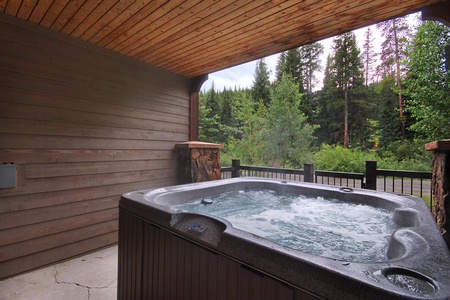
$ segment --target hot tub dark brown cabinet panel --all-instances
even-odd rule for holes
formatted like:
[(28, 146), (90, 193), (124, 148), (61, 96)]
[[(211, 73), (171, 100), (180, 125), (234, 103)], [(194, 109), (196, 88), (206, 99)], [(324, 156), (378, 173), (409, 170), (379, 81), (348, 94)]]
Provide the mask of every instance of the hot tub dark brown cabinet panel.
[(202, 300), (221, 299), (225, 300), (242, 299), (287, 299), (323, 299), (277, 279), (209, 248), (191, 241), (144, 220), (124, 210), (120, 210), (120, 221), (119, 280), (118, 299), (183, 299)]
[[(418, 198), (371, 191), (257, 178), (239, 178), (125, 193), (119, 202), (119, 260), (118, 299), (205, 299), (209, 300), (220, 299), (228, 300), (241, 299), (395, 299), (450, 299), (450, 255), (425, 204)], [(374, 207), (388, 213), (393, 232), (380, 240), (385, 246), (381, 258), (362, 262), (359, 258), (329, 258), (330, 254), (315, 254), (297, 250), (267, 236), (263, 238), (264, 233), (255, 234), (254, 228), (243, 230), (235, 219), (228, 217), (231, 210), (236, 211), (239, 206), (225, 207), (222, 195), (236, 192), (247, 193), (267, 191), (291, 197), (286, 203), (298, 206), (296, 195), (326, 199), (352, 206)], [(226, 209), (225, 217), (216, 215), (214, 204), (222, 212)], [(252, 217), (264, 221), (264, 212)], [(208, 214), (203, 211), (206, 206), (210, 210)], [(193, 203), (193, 210), (185, 208)]]

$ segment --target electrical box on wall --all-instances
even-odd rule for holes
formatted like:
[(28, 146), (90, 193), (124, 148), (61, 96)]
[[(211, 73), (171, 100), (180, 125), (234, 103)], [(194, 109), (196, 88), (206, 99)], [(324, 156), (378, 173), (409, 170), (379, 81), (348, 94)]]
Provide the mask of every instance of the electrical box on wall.
[(0, 164), (0, 188), (15, 188), (16, 186), (17, 170), (17, 166), (14, 164)]

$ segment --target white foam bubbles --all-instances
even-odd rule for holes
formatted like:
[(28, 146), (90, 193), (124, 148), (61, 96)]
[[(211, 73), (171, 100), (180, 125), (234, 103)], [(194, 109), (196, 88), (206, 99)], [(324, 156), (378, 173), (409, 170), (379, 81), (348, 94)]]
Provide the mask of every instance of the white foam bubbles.
[(357, 262), (375, 262), (387, 260), (386, 252), (390, 237), (396, 226), (392, 220), (392, 212), (366, 205), (343, 202), (336, 199), (312, 198), (291, 194), (280, 194), (270, 190), (251, 190), (230, 192), (207, 198), (213, 202), (207, 205), (202, 204), (202, 198), (182, 205), (176, 205), (175, 209), (192, 212), (199, 212), (209, 214), (227, 219), (234, 227), (265, 238), (287, 247), (308, 253), (341, 260)]

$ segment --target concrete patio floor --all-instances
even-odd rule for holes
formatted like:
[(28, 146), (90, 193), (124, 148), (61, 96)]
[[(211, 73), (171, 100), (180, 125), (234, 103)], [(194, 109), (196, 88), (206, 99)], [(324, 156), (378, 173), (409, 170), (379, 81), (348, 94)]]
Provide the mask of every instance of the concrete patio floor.
[(78, 300), (89, 299), (91, 300), (116, 299), (117, 291), (117, 246), (114, 246), (58, 264), (0, 281), (0, 299), (41, 300), (41, 299), (48, 300)]

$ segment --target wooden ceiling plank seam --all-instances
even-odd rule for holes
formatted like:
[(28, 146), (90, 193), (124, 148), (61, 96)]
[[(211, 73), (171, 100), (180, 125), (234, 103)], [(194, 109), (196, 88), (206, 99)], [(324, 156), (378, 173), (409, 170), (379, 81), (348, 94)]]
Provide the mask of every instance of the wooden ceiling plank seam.
[[(190, 47), (193, 40), (200, 42), (204, 40), (202, 33), (202, 29), (205, 28), (203, 19), (200, 24), (194, 24), (195, 28), (189, 32), (187, 30), (178, 34), (172, 35), (162, 42), (156, 44), (135, 56), (133, 57), (142, 61), (146, 61), (150, 56), (152, 60), (159, 57), (160, 55), (164, 61), (165, 55), (171, 54), (168, 56), (174, 55), (176, 56), (174, 48), (179, 48), (177, 44), (179, 40), (186, 47)], [(247, 15), (248, 11), (240, 7), (233, 7), (234, 10), (240, 11), (242, 15)], [(222, 18), (222, 23), (231, 23), (234, 21), (232, 19)], [(249, 2), (249, 6), (246, 6), (248, 10), (261, 7), (261, 5), (257, 6), (251, 5)], [(236, 13), (234, 16), (235, 17), (239, 16)], [(219, 14), (218, 16), (220, 20), (221, 19)]]
[(63, 28), (72, 18), (77, 12), (80, 7), (88, 0), (73, 0), (75, 1), (70, 0), (65, 6), (64, 8), (56, 18), (50, 28), (54, 30), (61, 31)]
[[(178, 23), (174, 23), (172, 19), (171, 24), (165, 23), (173, 27), (169, 28), (161, 28), (162, 32), (157, 36), (150, 38), (148, 36), (144, 36), (144, 38), (139, 41), (140, 46), (129, 52), (128, 56), (138, 57), (149, 51), (152, 51), (151, 46), (161, 42), (165, 42), (173, 36), (176, 35), (182, 35), (190, 31), (186, 29), (192, 27), (197, 27), (198, 20), (205, 19), (212, 11), (219, 10), (228, 5), (228, 2), (224, 1), (218, 1), (212, 6), (208, 6), (202, 1), (195, 6), (186, 11), (185, 14), (179, 15), (176, 19), (183, 19)], [(196, 8), (200, 9), (196, 12), (192, 11)], [(188, 15), (188, 17), (184, 19), (185, 15)], [(175, 30), (171, 29), (175, 28)]]
[[(190, 46), (192, 40), (200, 40), (204, 30), (208, 31), (213, 29), (208, 27), (208, 25), (211, 25), (209, 19), (218, 16), (221, 21), (226, 22), (230, 19), (227, 17), (220, 18), (222, 16), (228, 16), (230, 11), (231, 12), (241, 9), (236, 4), (236, 1), (231, 3), (223, 9), (216, 11), (207, 18), (201, 20), (196, 24), (192, 24), (196, 28), (190, 32), (182, 31), (170, 36), (162, 43), (156, 44), (149, 54), (153, 53), (154, 49), (158, 49), (165, 48), (163, 52), (166, 52), (168, 48), (172, 50), (178, 47), (178, 43), (185, 43)], [(246, 5), (254, 5), (255, 1), (250, 0)], [(244, 2), (238, 0), (237, 2)]]
[(28, 20), (38, 1), (39, 0), (24, 0), (21, 5), (19, 10), (17, 16), (22, 19)]
[[(205, 44), (210, 43), (215, 45), (219, 42), (220, 44), (225, 39), (221, 38), (221, 37), (224, 32), (233, 36), (237, 35), (237, 31), (254, 37), (254, 33), (250, 30), (246, 30), (246, 26), (249, 24), (256, 24), (253, 28), (260, 28), (263, 32), (266, 27), (271, 28), (272, 25), (266, 25), (261, 27), (260, 23), (261, 17), (257, 15), (249, 18), (244, 14), (243, 20), (231, 20), (224, 24), (219, 25), (212, 29), (208, 31), (209, 35), (204, 35), (201, 40), (204, 44), (196, 43), (194, 46), (191, 42), (187, 45), (183, 45), (171, 50), (175, 51), (179, 48), (185, 52), (189, 52), (191, 49), (196, 48), (204, 47)], [(265, 16), (264, 21), (266, 23), (275, 21), (279, 18), (278, 14), (283, 14), (284, 9), (290, 9), (295, 5), (292, 5), (277, 12), (277, 14), (267, 15), (270, 12), (266, 12), (263, 16)], [(157, 58), (159, 53), (168, 53), (165, 49), (161, 49), (160, 51), (155, 51), (152, 56)], [(169, 61), (170, 60), (167, 56), (163, 56), (163, 60)], [(313, 4), (317, 2), (313, 0), (309, 0), (308, 3)], [(161, 61), (154, 60), (155, 63), (162, 63)], [(338, 2), (340, 0), (334, 0), (334, 2)], [(237, 30), (233, 31), (233, 28), (237, 28)], [(295, 15), (293, 12), (289, 15)], [(147, 58), (141, 58), (145, 61)], [(179, 56), (182, 54), (177, 52)], [(193, 50), (197, 53), (199, 51)], [(300, 8), (303, 10), (303, 7)], [(233, 26), (232, 24), (236, 24)]]
[(71, 34), (90, 14), (97, 6), (101, 4), (102, 0), (86, 0), (76, 11), (72, 16), (64, 25), (61, 29), (60, 31), (68, 35), (72, 35)]
[[(210, 18), (203, 18), (199, 22), (192, 24), (193, 30), (187, 30), (179, 31), (169, 36), (164, 40), (158, 43), (154, 43), (152, 46), (148, 44), (145, 45), (146, 50), (133, 56), (135, 58), (140, 60), (144, 57), (148, 56), (152, 56), (154, 52), (161, 49), (162, 45), (167, 46), (166, 50), (167, 49), (172, 49), (169, 44), (186, 42), (190, 44), (192, 40), (199, 40), (199, 36), (201, 36), (201, 30), (207, 25), (213, 25), (208, 23)], [(258, 1), (255, 7), (255, 1), (251, 1), (243, 7), (239, 7), (233, 4), (227, 7), (227, 8), (231, 6), (232, 11), (239, 11), (245, 15), (250, 9), (250, 8), (254, 9), (259, 6), (262, 6)], [(230, 22), (230, 18), (220, 18), (224, 15), (219, 13), (213, 15), (217, 16), (223, 22)], [(242, 0), (238, 3), (242, 5)], [(245, 6), (248, 6), (248, 10), (246, 10)]]
[[(155, 63), (157, 65), (161, 66), (161, 64)], [(197, 52), (198, 52), (198, 51), (197, 50)]]
[[(419, 10), (422, 6), (413, 5), (409, 5), (407, 8), (403, 7), (397, 10), (392, 10), (394, 9), (388, 7), (386, 10), (391, 13), (388, 19), (396, 15), (403, 15)], [(186, 70), (172, 69), (172, 71), (177, 73), (184, 74), (187, 76), (196, 76), (204, 73), (206, 67), (208, 69), (213, 69), (210, 62), (202, 67), (204, 68), (199, 68), (200, 71), (196, 72), (191, 72), (188, 74)], [(358, 22), (358, 26), (352, 26), (356, 29), (367, 25), (366, 18), (365, 16), (361, 16), (361, 21)], [(231, 63), (225, 66), (215, 69), (215, 71), (231, 66), (248, 61), (247, 59), (241, 58), (238, 63), (231, 64)], [(276, 52), (272, 51), (262, 52), (258, 57), (264, 57), (271, 54), (278, 52), (277, 50)], [(373, 23), (380, 21), (385, 20), (387, 15), (386, 15), (372, 19), (375, 21)], [(316, 38), (309, 41), (309, 42), (316, 41), (322, 39), (326, 37), (326, 35), (321, 35), (320, 38)], [(249, 57), (249, 59), (256, 59), (257, 57), (253, 51)], [(278, 47), (280, 51), (284, 50), (289, 47), (283, 46)], [(334, 36), (339, 32), (333, 32), (331, 35), (329, 32), (328, 36)], [(241, 57), (247, 57), (247, 55), (243, 56), (243, 51), (240, 52)], [(231, 57), (224, 57), (223, 56), (224, 60), (231, 59)], [(355, 23), (352, 19), (350, 22)], [(190, 63), (195, 66), (195, 61), (194, 63)], [(299, 46), (297, 45), (292, 45), (290, 46)], [(396, 12), (392, 14), (392, 11)], [(265, 41), (268, 43), (271, 41)], [(215, 53), (219, 56), (220, 54)], [(180, 59), (183, 60), (183, 58)], [(189, 69), (192, 70), (192, 68)]]
[[(261, 49), (257, 51), (252, 51), (245, 53), (241, 53), (240, 60), (234, 60), (234, 63), (229, 57), (228, 59), (230, 62), (227, 66), (219, 63), (211, 63), (200, 65), (198, 65), (194, 68), (181, 68), (171, 71), (186, 74), (186, 76), (195, 76), (198, 74), (202, 74), (206, 68), (212, 72), (213, 72), (244, 63), (256, 59), (265, 57), (272, 54), (277, 53), (284, 51), (292, 46), (286, 47), (287, 43), (283, 44), (281, 41), (278, 45)], [(311, 43), (318, 40), (312, 39), (304, 42), (302, 45)], [(223, 59), (227, 60), (227, 58)]]
[[(264, 34), (266, 27), (270, 28), (275, 29), (280, 28), (276, 30), (278, 38), (280, 38), (285, 34), (290, 34), (294, 31), (302, 30), (303, 26), (309, 27), (311, 25), (305, 22), (300, 28), (298, 23), (295, 18), (294, 19), (286, 20), (279, 22), (275, 21), (269, 24), (265, 27), (259, 26), (254, 28), (259, 30), (256, 32), (252, 31), (252, 36), (248, 37), (241, 34), (235, 35), (228, 39), (229, 40), (222, 39), (221, 43), (216, 43), (216, 46), (212, 47), (208, 46), (208, 51), (214, 52), (216, 56), (219, 53), (214, 51), (224, 52), (223, 47), (224, 44), (233, 45), (249, 45), (248, 41), (250, 38), (253, 42), (253, 44), (258, 43), (258, 38), (255, 38), (255, 36), (260, 36), (259, 40), (275, 40), (270, 35)], [(171, 64), (172, 67), (178, 67), (181, 65), (195, 65), (195, 61), (190, 61), (189, 59), (185, 59), (181, 53), (176, 54), (182, 58), (178, 64)], [(313, 20), (309, 19), (309, 22), (315, 21), (329, 17), (336, 20), (341, 18), (333, 18), (336, 11), (334, 10), (329, 12), (327, 16), (317, 14)], [(164, 68), (167, 65), (153, 60), (152, 64), (153, 63)], [(191, 51), (197, 53), (205, 50), (200, 48), (194, 49)], [(187, 53), (187, 56), (194, 57), (192, 59), (196, 60), (197, 58), (192, 56), (191, 53)], [(229, 51), (233, 48), (228, 47), (227, 51)], [(370, 5), (371, 2), (367, 2), (366, 5)], [(253, 48), (257, 48), (256, 44)]]
[[(106, 37), (110, 34), (118, 29), (134, 15), (142, 9), (144, 9), (148, 3), (144, 1), (131, 1), (131, 4), (127, 7), (119, 14), (115, 17), (109, 20), (107, 24), (94, 34), (88, 38), (88, 41), (93, 44), (97, 44)], [(156, 5), (155, 2), (150, 2), (154, 5)]]
[(114, 1), (101, 1), (86, 17), (70, 34), (71, 36), (82, 39), (81, 36), (88, 30), (100, 19), (107, 15), (110, 10), (120, 1), (118, 0)]
[[(156, 30), (161, 26), (170, 20), (170, 18), (175, 17), (180, 13), (179, 11), (178, 3), (174, 1), (169, 1), (163, 5), (151, 15), (149, 17), (152, 21), (148, 24), (141, 24), (141, 26), (135, 28), (134, 34), (129, 36), (126, 40), (113, 48), (112, 50), (120, 53), (125, 54), (123, 50), (130, 45), (134, 47), (138, 46), (138, 40), (147, 35), (151, 35), (152, 37), (152, 32)], [(188, 3), (186, 1), (184, 4)]]
[(112, 49), (116, 45), (120, 43), (124, 40), (128, 38), (130, 34), (133, 34), (132, 30), (137, 24), (150, 15), (162, 5), (169, 0), (164, 1), (151, 1), (143, 7), (133, 5), (132, 12), (131, 10), (129, 14), (129, 18), (122, 20), (122, 22), (117, 24), (118, 26), (109, 31), (106, 35), (102, 36), (96, 37), (98, 45), (108, 49)]
[(75, 1), (72, 1), (66, 0), (64, 1), (52, 1), (52, 3), (50, 7), (47, 11), (40, 24), (41, 25), (48, 28), (58, 31), (62, 28), (62, 26), (58, 28), (59, 27), (54, 27), (56, 22), (61, 19), (64, 18), (65, 14), (63, 14), (66, 10), (65, 11), (66, 6), (75, 3)]
[[(277, 31), (278, 38), (282, 38), (286, 33), (291, 35), (293, 31), (302, 31), (309, 28), (317, 28), (309, 22), (313, 21), (315, 22), (318, 20), (315, 18), (322, 18), (324, 14), (317, 14), (313, 20), (309, 19), (308, 23), (300, 24), (297, 22), (295, 18), (290, 20), (285, 20), (281, 22), (277, 22), (276, 20), (274, 24), (267, 25), (270, 28), (274, 28), (279, 27), (284, 31)], [(255, 34), (251, 37), (245, 36), (240, 34), (232, 37), (231, 39), (226, 41), (226, 43), (236, 45), (244, 45), (244, 47), (248, 47), (248, 43), (249, 39), (255, 40), (254, 38)], [(255, 28), (259, 28), (263, 29), (259, 31), (261, 39), (268, 40), (273, 40), (274, 38), (271, 34), (267, 35), (263, 34), (265, 31), (265, 27), (259, 26)], [(338, 17), (334, 19), (339, 19)]]
[(94, 36), (109, 24), (115, 19), (119, 17), (125, 11), (136, 1), (133, 0), (127, 0), (123, 1), (118, 1), (105, 15), (100, 18), (86, 31), (80, 36), (81, 40), (90, 41), (93, 36)]
[[(149, 44), (153, 44), (159, 41), (165, 40), (167, 36), (177, 32), (183, 31), (184, 28), (188, 27), (192, 24), (193, 16), (193, 10), (200, 7), (205, 3), (199, 0), (195, 5), (184, 11), (178, 15), (173, 17), (166, 23), (153, 29), (151, 28), (147, 29), (153, 32), (157, 31), (160, 33), (150, 36), (145, 34), (137, 41), (133, 43), (134, 47), (127, 50), (125, 49), (121, 52), (129, 56), (133, 56), (137, 53), (144, 51)], [(199, 12), (203, 11), (206, 8), (204, 7)], [(184, 24), (181, 27), (180, 24)]]
[[(278, 53), (285, 50), (282, 49), (285, 48), (286, 42), (281, 39), (276, 47), (271, 46), (267, 46), (267, 50), (263, 48), (259, 48), (259, 50), (255, 52), (244, 52), (240, 51), (241, 55), (241, 62), (236, 63), (238, 64), (248, 61), (249, 57), (259, 57), (259, 58), (267, 56), (268, 52), (272, 53)], [(196, 74), (200, 74), (205, 67), (212, 68), (211, 63), (208, 63), (201, 66), (198, 66), (197, 69), (184, 70), (180, 70), (177, 72), (188, 73), (190, 74), (187, 76), (196, 76)], [(323, 28), (315, 28), (314, 32), (318, 32), (317, 29), (325, 30), (325, 34), (317, 34), (318, 37), (319, 35), (321, 40), (324, 35), (326, 35), (327, 29), (333, 23), (323, 22)], [(412, 9), (408, 9), (405, 13), (405, 9), (394, 10), (398, 12), (397, 14), (407, 14)], [(292, 37), (286, 37), (285, 40), (287, 41), (296, 37), (294, 33)], [(318, 40), (317, 38), (312, 38), (307, 42), (310, 43)], [(329, 33), (328, 36), (335, 36), (337, 33)], [(354, 19), (346, 22), (350, 22), (354, 23)], [(392, 8), (386, 8), (387, 10), (392, 11)], [(277, 52), (273, 52), (273, 49), (278, 49)], [(301, 46), (298, 44), (292, 47), (296, 47)], [(374, 20), (378, 20), (380, 18), (373, 18)], [(308, 35), (308, 33), (303, 33), (303, 35)], [(339, 23), (343, 23), (340, 20)], [(307, 44), (306, 42), (302, 44)], [(358, 22), (358, 24), (362, 22)], [(232, 54), (229, 55), (232, 56)]]
[[(213, 36), (203, 39), (204, 44), (199, 44), (192, 46), (187, 46), (181, 49), (185, 52), (181, 53), (176, 52), (178, 56), (190, 55), (194, 53), (202, 53), (207, 47), (209, 51), (214, 51), (214, 49), (222, 49), (225, 47), (229, 49), (231, 44), (230, 41), (244, 36), (244, 38), (256, 39), (258, 33), (264, 38), (267, 36), (266, 30), (268, 28), (272, 29), (277, 28), (284, 30), (286, 26), (286, 18), (291, 17), (296, 21), (299, 16), (295, 13), (290, 13), (281, 20), (277, 13), (265, 18), (263, 27), (260, 23), (261, 19), (255, 16), (245, 21), (245, 25), (243, 25), (236, 31), (231, 31), (227, 30), (227, 36), (220, 38)], [(162, 61), (155, 60), (158, 56), (158, 52), (155, 52), (153, 58), (152, 63), (162, 66), (170, 64), (172, 59), (168, 56), (159, 55), (162, 57)], [(247, 31), (245, 26), (249, 26), (251, 23), (253, 30), (257, 30), (257, 32), (250, 30)], [(335, 2), (339, 2), (339, 0), (335, 0)]]
[(40, 23), (50, 7), (53, 1), (51, 0), (39, 0), (32, 13), (30, 16), (29, 21), (33, 23), (38, 24)]
[[(236, 20), (232, 20), (224, 24), (218, 25), (215, 27), (220, 29), (220, 26), (224, 27), (227, 32), (230, 32), (233, 25), (229, 23), (233, 23), (238, 24), (244, 26), (243, 23), (247, 24), (251, 21), (244, 13), (242, 21), (241, 19)], [(214, 29), (213, 35), (217, 35), (217, 37), (218, 37), (220, 33), (218, 29)], [(208, 40), (204, 36), (208, 37), (212, 35), (206, 36), (208, 35), (204, 34), (203, 35), (202, 41), (204, 42)], [(217, 39), (215, 36), (214, 38), (210, 38), (209, 42), (210, 41), (217, 43)], [(189, 36), (187, 37), (186, 37), (185, 41), (188, 41), (194, 37)], [(267, 21), (270, 16), (269, 16), (265, 16)], [(189, 42), (189, 46), (193, 46), (191, 42)], [(185, 45), (183, 45), (182, 48), (185, 48)], [(154, 53), (152, 54), (157, 54), (158, 52)], [(259, 19), (262, 17), (258, 17)]]
[(8, 1), (6, 7), (5, 12), (8, 14), (13, 16), (17, 16), (17, 14), (20, 8), (22, 1)]

